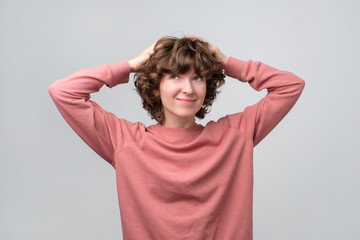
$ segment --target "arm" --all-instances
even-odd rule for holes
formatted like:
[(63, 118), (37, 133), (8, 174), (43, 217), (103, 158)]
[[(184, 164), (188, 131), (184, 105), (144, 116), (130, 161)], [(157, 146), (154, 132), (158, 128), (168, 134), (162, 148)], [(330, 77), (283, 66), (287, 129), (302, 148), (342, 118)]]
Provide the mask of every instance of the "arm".
[(83, 69), (65, 78), (55, 81), (49, 88), (49, 93), (59, 111), (66, 121), (81, 138), (96, 152), (113, 166), (113, 154), (116, 142), (112, 137), (110, 129), (116, 128), (119, 124), (119, 119), (114, 115), (104, 110), (97, 104), (90, 100), (90, 94), (98, 92), (103, 85), (107, 85), (110, 88), (118, 84), (128, 82), (129, 78), (130, 68), (128, 62), (125, 61), (110, 65), (105, 64), (94, 68)]
[[(243, 82), (248, 82), (253, 89), (260, 91), (267, 88), (268, 94), (256, 104), (245, 108), (244, 112), (237, 114), (230, 115), (218, 121), (224, 123), (230, 126), (245, 132), (253, 138), (253, 143), (254, 147), (264, 138), (270, 133), (273, 128), (281, 121), (294, 105), (300, 96), (305, 85), (304, 80), (289, 72), (276, 69), (259, 62), (247, 61), (243, 61), (224, 55), (216, 46), (209, 43), (210, 49), (216, 58), (223, 64), (226, 75), (237, 79)], [(185, 37), (206, 41), (201, 36), (193, 35), (188, 35)]]
[(241, 81), (249, 83), (251, 87), (257, 91), (267, 89), (267, 95), (257, 103), (246, 108), (243, 113), (239, 115), (234, 114), (227, 117), (230, 125), (249, 133), (253, 138), (254, 147), (264, 138), (268, 135), (293, 107), (300, 96), (305, 85), (304, 81), (293, 73), (276, 69), (261, 62), (243, 61), (230, 57), (227, 62), (225, 69), (225, 74)]
[(105, 64), (94, 68), (89, 68), (81, 70), (73, 74), (66, 78), (55, 81), (49, 88), (49, 93), (60, 113), (77, 134), (98, 154), (112, 165), (114, 166), (114, 161), (113, 156), (116, 148), (124, 147), (140, 126), (118, 118), (114, 114), (107, 112), (96, 103), (90, 100), (90, 94), (99, 91), (101, 87), (105, 85), (111, 88), (119, 84), (128, 82), (130, 72), (136, 72), (143, 63), (145, 63), (153, 52), (154, 44), (129, 61), (124, 61), (110, 65)]

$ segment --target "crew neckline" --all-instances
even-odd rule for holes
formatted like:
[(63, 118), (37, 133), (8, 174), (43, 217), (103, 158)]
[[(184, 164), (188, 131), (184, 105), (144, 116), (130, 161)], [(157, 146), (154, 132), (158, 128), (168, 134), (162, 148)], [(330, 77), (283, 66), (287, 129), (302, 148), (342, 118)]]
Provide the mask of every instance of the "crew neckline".
[(197, 125), (192, 127), (178, 128), (167, 127), (158, 123), (157, 124), (149, 126), (148, 128), (150, 131), (153, 130), (162, 134), (169, 135), (198, 135), (203, 130), (204, 126), (200, 124)]

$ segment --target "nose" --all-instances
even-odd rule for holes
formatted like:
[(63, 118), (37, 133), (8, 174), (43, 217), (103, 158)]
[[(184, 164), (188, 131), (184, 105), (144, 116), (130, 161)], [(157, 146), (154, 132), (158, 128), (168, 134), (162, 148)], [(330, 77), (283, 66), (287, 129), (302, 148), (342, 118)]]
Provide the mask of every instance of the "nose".
[(185, 79), (184, 79), (182, 87), (182, 91), (183, 93), (192, 94), (194, 91), (191, 79), (187, 78)]

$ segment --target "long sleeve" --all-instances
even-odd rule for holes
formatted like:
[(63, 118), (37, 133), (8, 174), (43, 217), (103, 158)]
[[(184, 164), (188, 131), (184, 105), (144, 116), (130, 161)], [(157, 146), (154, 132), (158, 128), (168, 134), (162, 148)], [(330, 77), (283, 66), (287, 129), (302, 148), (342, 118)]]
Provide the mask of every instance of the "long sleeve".
[(251, 87), (257, 91), (267, 89), (267, 95), (257, 103), (248, 107), (240, 114), (228, 115), (226, 119), (231, 127), (237, 128), (253, 137), (253, 143), (254, 147), (272, 131), (276, 126), (280, 122), (296, 103), (302, 92), (305, 85), (304, 81), (293, 73), (286, 71), (282, 71), (269, 66), (261, 62), (247, 61), (240, 60), (230, 57), (225, 68), (225, 74), (241, 81), (249, 83)]
[(128, 82), (129, 78), (130, 68), (128, 62), (124, 61), (110, 65), (104, 64), (94, 68), (89, 68), (80, 70), (65, 78), (55, 81), (49, 88), (49, 93), (59, 111), (66, 121), (73, 129), (91, 148), (112, 165), (114, 166), (113, 158), (115, 146), (113, 145), (118, 144), (118, 139), (114, 137), (110, 130), (117, 129), (121, 121), (114, 114), (107, 112), (96, 103), (90, 100), (90, 94), (98, 92), (103, 85), (105, 85), (111, 88), (118, 84)]

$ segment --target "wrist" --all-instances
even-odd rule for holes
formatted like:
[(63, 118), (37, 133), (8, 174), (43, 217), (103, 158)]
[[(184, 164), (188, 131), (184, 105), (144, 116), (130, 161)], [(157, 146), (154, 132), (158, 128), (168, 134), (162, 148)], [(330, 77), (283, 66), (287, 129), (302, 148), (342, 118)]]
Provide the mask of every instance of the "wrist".
[(224, 55), (223, 54), (222, 60), (223, 68), (225, 69), (226, 66), (228, 62), (229, 57), (228, 57)]
[(130, 71), (131, 73), (136, 72), (136, 68), (135, 67), (132, 59), (127, 61), (130, 67)]

